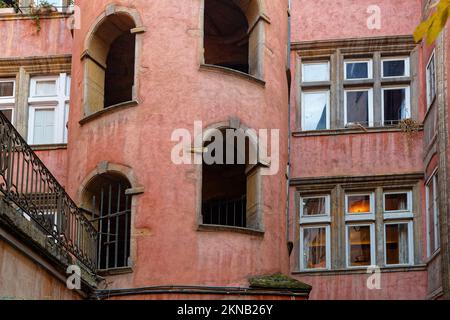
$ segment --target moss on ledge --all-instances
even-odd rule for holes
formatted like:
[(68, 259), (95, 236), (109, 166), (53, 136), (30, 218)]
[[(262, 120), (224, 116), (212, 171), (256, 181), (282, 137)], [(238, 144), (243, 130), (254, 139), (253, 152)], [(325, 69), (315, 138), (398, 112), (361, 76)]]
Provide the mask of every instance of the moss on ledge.
[(250, 287), (253, 288), (276, 289), (282, 290), (303, 291), (311, 291), (312, 287), (309, 285), (297, 280), (282, 274), (273, 274), (275, 275), (260, 276), (249, 279)]

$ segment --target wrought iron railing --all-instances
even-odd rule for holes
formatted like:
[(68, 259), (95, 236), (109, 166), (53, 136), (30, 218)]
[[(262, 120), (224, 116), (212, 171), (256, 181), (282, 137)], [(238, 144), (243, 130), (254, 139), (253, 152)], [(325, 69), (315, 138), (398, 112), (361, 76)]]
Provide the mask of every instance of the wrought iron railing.
[(83, 213), (68, 195), (60, 184), (4, 115), (0, 111), (0, 193), (1, 201), (5, 201), (17, 210), (17, 214), (22, 214), (26, 218), (37, 225), (54, 243), (80, 262), (91, 272), (95, 274), (97, 257), (97, 231)]
[(217, 225), (237, 227), (245, 228), (247, 223), (246, 220), (246, 197), (245, 195), (236, 199), (217, 199), (204, 202), (202, 206), (203, 224), (210, 225)]

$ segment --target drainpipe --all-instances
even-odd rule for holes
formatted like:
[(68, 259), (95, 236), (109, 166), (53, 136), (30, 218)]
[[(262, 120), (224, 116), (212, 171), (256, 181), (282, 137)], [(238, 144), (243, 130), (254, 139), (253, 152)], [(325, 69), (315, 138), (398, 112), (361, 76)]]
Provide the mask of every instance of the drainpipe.
[(291, 164), (291, 138), (292, 134), (291, 125), (291, 82), (292, 78), (291, 69), (291, 0), (288, 0), (288, 28), (287, 51), (287, 62), (286, 71), (288, 86), (288, 158), (286, 170), (286, 178), (287, 182), (286, 189), (287, 194), (286, 203), (286, 239), (289, 252), (289, 256), (291, 254), (293, 246), (290, 236), (290, 220), (289, 216), (290, 212), (290, 196)]

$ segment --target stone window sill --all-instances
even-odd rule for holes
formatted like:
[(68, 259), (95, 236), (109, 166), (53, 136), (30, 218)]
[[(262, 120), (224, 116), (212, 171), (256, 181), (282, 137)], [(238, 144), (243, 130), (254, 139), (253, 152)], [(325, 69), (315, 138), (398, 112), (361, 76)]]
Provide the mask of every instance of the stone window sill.
[(45, 145), (31, 145), (32, 150), (37, 151), (46, 151), (57, 150), (61, 150), (67, 149), (67, 144), (47, 144)]
[(200, 70), (203, 71), (209, 71), (219, 73), (236, 77), (246, 80), (259, 85), (263, 87), (265, 87), (265, 81), (249, 74), (243, 72), (228, 68), (214, 65), (206, 64), (201, 64), (200, 66)]
[(138, 101), (134, 100), (133, 100), (121, 103), (107, 107), (85, 117), (79, 121), (79, 125), (83, 125), (94, 120), (105, 116), (125, 109), (132, 107), (138, 106)]
[(131, 267), (122, 267), (118, 268), (110, 269), (97, 270), (98, 275), (103, 276), (112, 276), (126, 274), (133, 273), (133, 268)]
[[(368, 267), (362, 268), (343, 269), (325, 270), (320, 270), (314, 271), (310, 270), (306, 271), (301, 271), (297, 270), (292, 272), (293, 275), (312, 276), (327, 276), (342, 275), (363, 274), (367, 274)], [(380, 267), (381, 273), (403, 272), (418, 271), (426, 271), (428, 267), (424, 264), (418, 264), (420, 265), (404, 266), (398, 266)]]
[(264, 231), (260, 230), (251, 229), (247, 228), (243, 228), (230, 226), (214, 225), (210, 225), (200, 224), (197, 230), (201, 232), (226, 232), (237, 233), (256, 236), (263, 237), (264, 235)]
[[(322, 136), (340, 135), (357, 134), (371, 134), (375, 133), (398, 132), (404, 132), (400, 128), (396, 127), (371, 127), (369, 128), (365, 128), (366, 130), (361, 129), (363, 128), (351, 128), (331, 129), (327, 130), (307, 131), (301, 131), (297, 130), (292, 133), (294, 137), (299, 137)], [(423, 125), (421, 125), (419, 131), (423, 131)]]

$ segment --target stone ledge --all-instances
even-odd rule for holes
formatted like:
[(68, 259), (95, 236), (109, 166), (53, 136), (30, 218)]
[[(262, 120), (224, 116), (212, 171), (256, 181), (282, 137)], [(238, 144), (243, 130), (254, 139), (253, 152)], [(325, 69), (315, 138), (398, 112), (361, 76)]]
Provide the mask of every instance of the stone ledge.
[(209, 71), (232, 76), (240, 78), (246, 80), (248, 80), (263, 87), (265, 87), (266, 82), (263, 80), (249, 74), (243, 72), (228, 68), (214, 65), (206, 64), (201, 64), (199, 70), (202, 71)]
[(230, 226), (214, 225), (210, 225), (200, 224), (197, 230), (201, 232), (231, 232), (262, 237), (263, 237), (265, 233), (264, 231), (247, 228), (236, 227)]
[(135, 100), (125, 102), (121, 103), (107, 107), (85, 117), (79, 121), (79, 124), (82, 125), (104, 116), (132, 107), (136, 107), (139, 103)]

